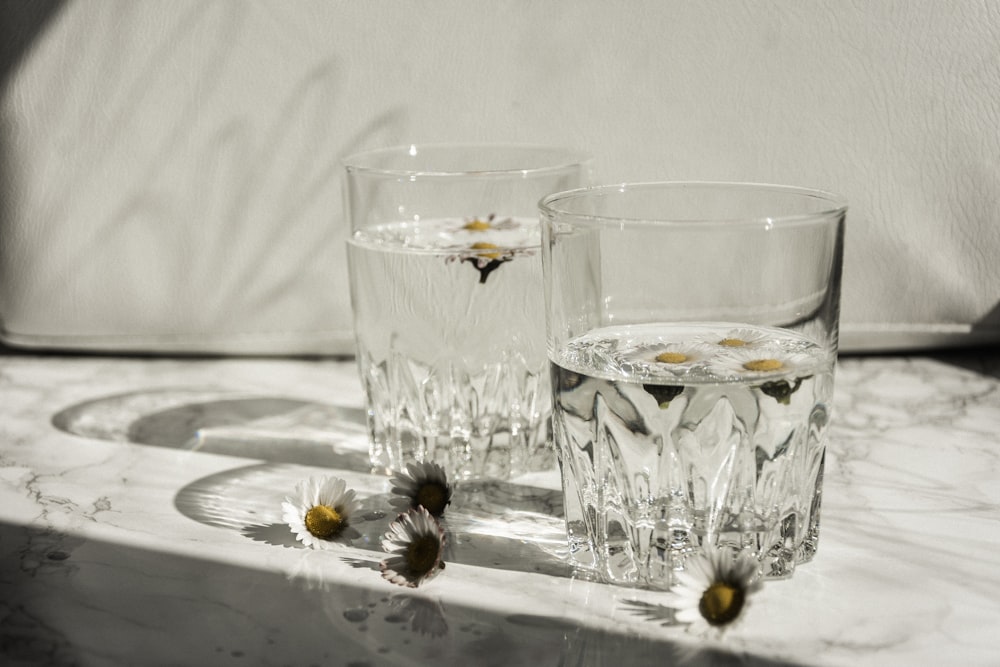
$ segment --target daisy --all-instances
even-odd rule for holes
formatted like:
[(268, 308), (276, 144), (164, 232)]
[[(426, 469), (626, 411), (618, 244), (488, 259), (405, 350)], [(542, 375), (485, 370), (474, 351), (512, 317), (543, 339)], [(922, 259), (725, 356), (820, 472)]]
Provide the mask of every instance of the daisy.
[(661, 367), (673, 371), (681, 371), (686, 370), (695, 364), (713, 356), (713, 350), (707, 345), (696, 343), (672, 343), (657, 349), (651, 360)]
[(482, 220), (477, 217), (475, 217), (465, 223), (460, 229), (477, 232), (487, 231), (492, 229), (492, 222), (496, 214), (491, 214), (484, 220)]
[(456, 243), (447, 247), (453, 254), (449, 253), (445, 258), (446, 263), (458, 262), (471, 264), (479, 274), (479, 283), (485, 283), (491, 273), (506, 263), (520, 256), (532, 256), (540, 241), (537, 226), (525, 225), (511, 218), (497, 219), (495, 213), (483, 218), (478, 216), (465, 219), (464, 224), (451, 230), (449, 235)]
[(811, 372), (816, 360), (810, 355), (800, 352), (788, 352), (777, 349), (740, 349), (719, 357), (713, 361), (714, 370), (717, 374), (747, 378), (761, 378), (773, 375), (787, 375), (799, 373), (807, 369)]
[(447, 481), (446, 473), (440, 465), (432, 462), (409, 462), (406, 467), (406, 471), (397, 471), (390, 480), (393, 485), (391, 491), (395, 496), (388, 501), (399, 513), (422, 506), (434, 517), (441, 517), (446, 507), (451, 501), (452, 491)]
[(360, 509), (360, 504), (355, 498), (355, 490), (347, 489), (345, 480), (335, 477), (330, 477), (323, 479), (311, 478), (301, 482), (295, 488), (295, 497), (287, 497), (282, 504), (283, 519), (289, 526), (298, 541), (309, 547), (323, 547), (342, 533), (347, 526), (351, 515)]
[(720, 336), (716, 334), (707, 335), (703, 340), (706, 344), (733, 349), (740, 349), (760, 347), (768, 342), (768, 336), (763, 332), (757, 330), (746, 328), (737, 328), (729, 331), (724, 335)]
[(714, 630), (721, 633), (740, 617), (748, 607), (750, 595), (759, 590), (763, 586), (758, 571), (759, 564), (756, 558), (744, 551), (734, 555), (731, 551), (709, 547), (703, 552), (693, 556), (686, 562), (684, 571), (677, 573), (677, 583), (667, 595), (666, 605), (676, 610), (676, 621), (688, 624), (688, 633), (703, 634)]
[(497, 221), (495, 214), (490, 214), (484, 219), (477, 216), (470, 218), (466, 218), (465, 223), (457, 231), (484, 232), (492, 230), (502, 230), (515, 229), (520, 225), (511, 218), (507, 218)]
[(445, 541), (445, 534), (438, 522), (421, 506), (398, 516), (389, 527), (382, 540), (382, 548), (392, 556), (379, 563), (383, 578), (392, 583), (413, 588), (436, 575), (444, 567), (443, 552)]

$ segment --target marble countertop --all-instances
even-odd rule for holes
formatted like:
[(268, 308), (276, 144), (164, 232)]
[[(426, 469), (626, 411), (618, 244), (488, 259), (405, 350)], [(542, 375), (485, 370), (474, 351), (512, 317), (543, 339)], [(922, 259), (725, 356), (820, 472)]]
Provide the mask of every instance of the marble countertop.
[[(461, 484), (447, 516), (450, 544), (444, 573), (414, 591), (381, 580), (379, 538), (392, 518), (387, 478), (368, 475), (360, 386), (351, 360), (191, 359), (0, 355), (0, 662), (6, 665), (663, 665), (1000, 665), (1000, 355), (969, 352), (932, 356), (843, 358), (838, 371), (834, 423), (828, 451), (819, 553), (788, 580), (768, 581), (739, 625), (720, 639), (704, 640), (668, 623), (657, 593), (594, 584), (573, 577), (563, 558), (561, 502), (555, 473), (520, 478), (509, 483)], [(303, 478), (332, 473), (347, 479), (362, 500), (358, 536), (340, 550), (303, 549), (281, 522), (281, 502)]]

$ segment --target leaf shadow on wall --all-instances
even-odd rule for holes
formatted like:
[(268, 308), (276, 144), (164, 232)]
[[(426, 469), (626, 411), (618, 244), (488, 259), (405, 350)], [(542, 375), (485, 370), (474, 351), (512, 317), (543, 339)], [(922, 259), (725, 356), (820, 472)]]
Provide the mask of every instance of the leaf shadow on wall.
[(7, 0), (0, 7), (0, 86), (19, 95), (0, 120), (0, 299), (4, 326), (24, 338), (45, 336), (67, 349), (114, 345), (117, 351), (211, 351), (235, 341), (250, 353), (269, 354), (284, 344), (311, 354), (342, 346), (348, 305), (344, 225), (331, 223), (340, 208), (340, 158), (357, 150), (391, 142), (407, 128), (403, 104), (362, 109), (351, 95), (352, 62), (327, 41), (316, 50), (301, 46), (315, 35), (312, 10), (304, 6), (287, 13), (288, 30), (275, 32), (266, 8), (252, 3), (186, 3), (177, 8), (151, 3), (77, 3)]
[[(6, 98), (9, 81), (36, 41), (64, 4), (64, 0), (8, 0), (0, 4), (0, 103)], [(13, 202), (18, 191), (18, 173), (11, 148), (13, 121), (5, 110), (8, 105), (0, 104), (0, 246), (10, 244), (13, 225), (11, 218)], [(0, 281), (14, 268), (0, 264)], [(4, 305), (3, 295), (0, 291), (0, 310)], [(0, 330), (3, 326), (2, 313), (0, 311)]]
[(64, 0), (8, 0), (0, 4), (0, 78), (0, 91), (4, 90), (9, 76), (16, 69), (24, 55), (30, 50), (33, 43), (64, 4)]

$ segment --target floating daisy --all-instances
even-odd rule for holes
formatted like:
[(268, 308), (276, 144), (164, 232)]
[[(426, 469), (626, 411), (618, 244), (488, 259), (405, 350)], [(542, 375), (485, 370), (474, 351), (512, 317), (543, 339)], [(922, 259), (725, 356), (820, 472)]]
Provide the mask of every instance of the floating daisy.
[(301, 482), (296, 486), (295, 497), (287, 497), (282, 504), (283, 518), (295, 535), (297, 540), (310, 547), (323, 547), (343, 533), (348, 525), (351, 514), (360, 509), (360, 504), (355, 498), (355, 491), (347, 488), (345, 480), (334, 477), (330, 477), (323, 479), (311, 478)]
[(433, 517), (441, 517), (446, 507), (451, 501), (452, 491), (443, 468), (438, 464), (431, 462), (409, 462), (406, 467), (406, 471), (397, 471), (390, 480), (393, 485), (391, 490), (394, 495), (389, 502), (399, 512), (423, 506)]
[(703, 342), (710, 345), (731, 349), (736, 349), (755, 348), (768, 343), (770, 340), (767, 334), (763, 331), (747, 328), (737, 328), (728, 331), (725, 335), (713, 334), (704, 337)]
[(483, 232), (493, 230), (504, 230), (517, 229), (519, 226), (517, 222), (511, 218), (505, 218), (501, 220), (496, 220), (496, 214), (491, 214), (483, 218), (478, 216), (466, 219), (464, 223), (457, 231)]
[(709, 548), (703, 553), (697, 554), (688, 559), (682, 572), (677, 574), (678, 583), (671, 589), (664, 604), (676, 611), (675, 619), (679, 622), (688, 624), (688, 631), (695, 634), (702, 634), (714, 631), (721, 633), (739, 619), (748, 607), (750, 596), (763, 586), (758, 572), (759, 562), (745, 551), (735, 555), (726, 549)]
[(492, 222), (495, 216), (491, 213), (486, 220), (482, 220), (477, 217), (475, 217), (465, 223), (461, 229), (468, 231), (474, 231), (478, 232), (482, 231), (486, 231), (492, 228)]
[(657, 368), (678, 372), (683, 372), (713, 356), (714, 350), (705, 344), (697, 343), (671, 343), (650, 351), (653, 355), (651, 361), (657, 364)]
[[(537, 237), (532, 243), (532, 229), (524, 226), (512, 218), (497, 219), (494, 213), (484, 218), (478, 217), (466, 218), (464, 224), (450, 231), (461, 243), (448, 249), (457, 251), (445, 258), (446, 262), (458, 261), (471, 264), (479, 274), (479, 283), (485, 283), (491, 273), (507, 262), (519, 256), (535, 254), (530, 246), (538, 245)], [(490, 239), (473, 241), (471, 239)]]
[(443, 552), (445, 541), (445, 534), (437, 520), (422, 506), (399, 515), (382, 538), (382, 548), (391, 555), (379, 564), (383, 579), (399, 585), (414, 588), (433, 577), (444, 567)]
[(798, 373), (806, 374), (811, 373), (816, 361), (811, 355), (800, 352), (789, 352), (774, 348), (759, 348), (734, 350), (728, 354), (720, 356), (713, 360), (713, 369), (717, 374), (732, 375), (748, 378), (762, 378), (773, 375), (794, 375)]

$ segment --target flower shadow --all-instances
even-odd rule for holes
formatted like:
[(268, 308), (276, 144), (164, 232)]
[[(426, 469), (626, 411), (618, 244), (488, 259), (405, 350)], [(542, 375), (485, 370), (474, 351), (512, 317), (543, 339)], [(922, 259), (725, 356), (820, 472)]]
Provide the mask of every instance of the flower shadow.
[[(279, 546), (291, 548), (303, 548), (302, 544), (297, 541), (295, 536), (290, 530), (288, 525), (284, 523), (268, 523), (270, 524), (249, 525), (240, 530), (241, 534), (251, 540), (268, 544), (274, 546)], [(361, 536), (360, 532), (348, 526), (343, 533), (343, 539), (350, 540)]]
[(657, 623), (666, 627), (681, 625), (676, 618), (676, 612), (673, 608), (660, 604), (656, 604), (637, 599), (622, 600), (621, 606), (633, 615), (645, 621)]
[(379, 566), (377, 562), (357, 558), (347, 557), (341, 557), (341, 561), (347, 564), (354, 569), (366, 569), (375, 572), (379, 572)]
[(242, 535), (254, 541), (261, 542), (276, 546), (291, 547), (300, 546), (294, 535), (290, 531), (288, 525), (279, 523), (271, 523), (260, 525), (250, 525), (245, 527), (240, 531)]

